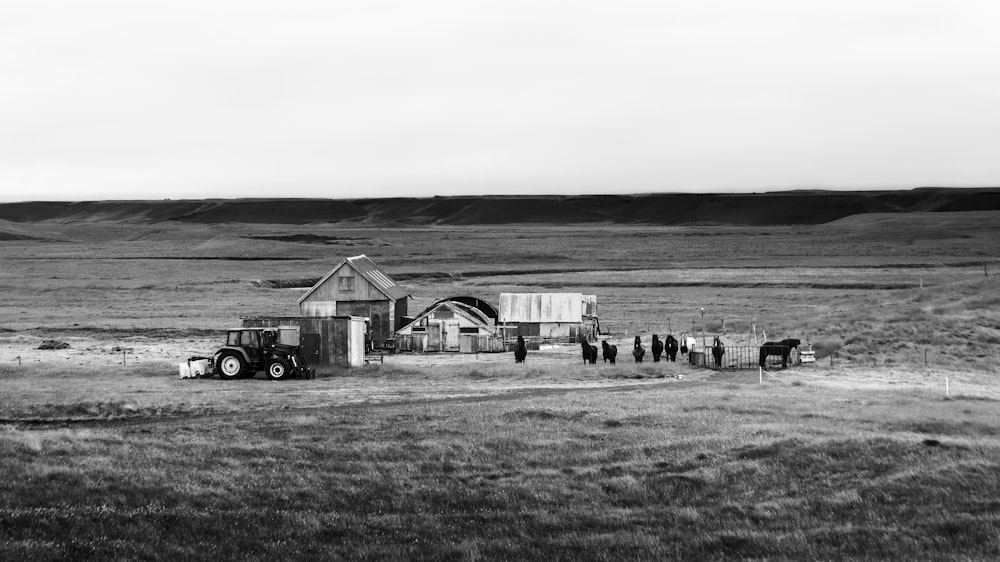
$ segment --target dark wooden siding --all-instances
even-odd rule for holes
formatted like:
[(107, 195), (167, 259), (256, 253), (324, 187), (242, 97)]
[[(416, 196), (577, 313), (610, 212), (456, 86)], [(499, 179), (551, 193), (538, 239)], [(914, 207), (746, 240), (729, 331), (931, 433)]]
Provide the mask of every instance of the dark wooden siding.
[(336, 315), (364, 316), (370, 318), (370, 328), (374, 347), (381, 348), (386, 340), (394, 336), (393, 318), (390, 314), (390, 301), (385, 300), (381, 301), (341, 301), (336, 304)]
[(346, 317), (316, 318), (292, 317), (252, 317), (242, 319), (242, 326), (248, 328), (295, 326), (299, 328), (300, 344), (310, 365), (315, 368), (329, 367), (334, 365), (350, 367), (352, 350), (357, 365), (359, 356), (363, 361), (364, 349), (363, 331), (351, 327), (360, 321)]

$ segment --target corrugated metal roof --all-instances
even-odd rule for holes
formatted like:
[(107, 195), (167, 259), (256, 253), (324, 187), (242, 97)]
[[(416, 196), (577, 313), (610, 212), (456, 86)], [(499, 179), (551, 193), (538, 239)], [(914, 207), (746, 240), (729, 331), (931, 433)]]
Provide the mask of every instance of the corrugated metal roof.
[(392, 298), (397, 300), (406, 297), (410, 295), (409, 291), (396, 283), (386, 274), (369, 258), (365, 254), (353, 257), (347, 258), (347, 262), (356, 270), (383, 292)]
[(362, 255), (342, 259), (337, 265), (302, 296), (297, 300), (300, 304), (308, 298), (316, 289), (322, 285), (338, 270), (346, 263), (354, 269), (373, 285), (391, 299), (398, 300), (410, 296), (410, 292), (396, 283), (375, 264), (369, 257)]

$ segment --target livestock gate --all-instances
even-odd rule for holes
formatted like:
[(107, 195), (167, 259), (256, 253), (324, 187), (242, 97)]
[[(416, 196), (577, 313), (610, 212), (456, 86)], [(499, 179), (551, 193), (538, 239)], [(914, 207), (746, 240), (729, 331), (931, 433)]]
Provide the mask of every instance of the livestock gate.
[[(722, 355), (717, 362), (712, 346), (698, 348), (688, 353), (688, 359), (691, 366), (720, 370), (755, 370), (759, 368), (759, 364), (761, 345), (734, 345), (724, 347)], [(811, 351), (799, 353), (798, 348), (791, 348), (788, 358), (788, 367), (801, 364), (802, 355), (813, 356)], [(778, 355), (767, 355), (765, 362), (766, 369), (780, 368), (782, 364), (782, 357)]]

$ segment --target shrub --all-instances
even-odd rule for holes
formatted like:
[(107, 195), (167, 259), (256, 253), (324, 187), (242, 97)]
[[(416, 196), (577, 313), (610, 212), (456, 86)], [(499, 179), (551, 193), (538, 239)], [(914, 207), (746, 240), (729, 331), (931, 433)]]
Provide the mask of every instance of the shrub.
[(818, 359), (828, 357), (837, 353), (842, 347), (842, 343), (838, 340), (820, 340), (812, 344), (812, 348), (815, 352), (815, 357)]

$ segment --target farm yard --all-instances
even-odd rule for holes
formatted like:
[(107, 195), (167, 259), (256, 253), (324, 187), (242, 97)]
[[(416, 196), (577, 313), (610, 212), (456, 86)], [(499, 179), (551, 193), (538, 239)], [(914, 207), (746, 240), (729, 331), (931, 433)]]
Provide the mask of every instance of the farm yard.
[[(1000, 555), (1000, 385), (1000, 255), (996, 211), (855, 216), (816, 226), (503, 225), (391, 227), (346, 225), (194, 224), (107, 221), (0, 223), (0, 291), (0, 449), (0, 556), (3, 560), (180, 558), (245, 559), (332, 558), (369, 559), (994, 559)], [(335, 369), (314, 380), (180, 380), (176, 363), (213, 350), (244, 315), (294, 315), (296, 299), (341, 258), (365, 252), (413, 292), (415, 312), (448, 295), (471, 295), (495, 301), (501, 292), (574, 291), (597, 295), (602, 326), (619, 349), (618, 365), (583, 365), (578, 346), (554, 346), (530, 353), (524, 365), (515, 365), (511, 354), (399, 354), (359, 369)], [(635, 364), (629, 354), (632, 337), (683, 333), (745, 346), (756, 330), (772, 339), (799, 338), (816, 350), (817, 363), (768, 372), (696, 369), (683, 361)], [(67, 349), (39, 350), (46, 339), (70, 344)]]

